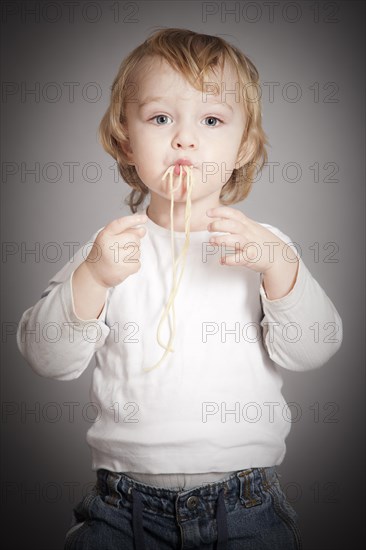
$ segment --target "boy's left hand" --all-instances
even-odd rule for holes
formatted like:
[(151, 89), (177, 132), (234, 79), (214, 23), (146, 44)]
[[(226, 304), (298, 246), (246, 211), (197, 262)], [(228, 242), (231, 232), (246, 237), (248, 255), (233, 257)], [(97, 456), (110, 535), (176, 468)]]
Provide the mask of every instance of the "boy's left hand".
[[(227, 206), (222, 206), (207, 210), (207, 216), (214, 218), (219, 218), (208, 225), (208, 231), (227, 232), (231, 235), (214, 236), (209, 240), (213, 244), (222, 245), (222, 260), (219, 261), (225, 265), (242, 266), (247, 267), (257, 272), (266, 273), (275, 266), (284, 265), (288, 262), (293, 262), (296, 256), (293, 250), (283, 241), (273, 233), (238, 210)], [(229, 247), (233, 250), (225, 255), (225, 247)]]

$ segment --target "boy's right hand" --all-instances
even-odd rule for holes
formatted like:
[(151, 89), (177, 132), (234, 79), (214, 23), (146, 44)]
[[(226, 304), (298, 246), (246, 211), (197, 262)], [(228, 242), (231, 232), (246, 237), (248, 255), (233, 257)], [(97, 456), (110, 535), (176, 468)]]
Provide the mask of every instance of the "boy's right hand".
[(141, 268), (140, 259), (140, 239), (146, 235), (146, 227), (134, 227), (146, 223), (148, 217), (143, 214), (135, 214), (116, 219), (112, 221), (99, 232), (94, 242), (90, 252), (85, 261), (87, 266), (91, 272), (93, 277), (97, 283), (106, 288), (114, 287), (122, 282), (129, 276), (137, 272)]

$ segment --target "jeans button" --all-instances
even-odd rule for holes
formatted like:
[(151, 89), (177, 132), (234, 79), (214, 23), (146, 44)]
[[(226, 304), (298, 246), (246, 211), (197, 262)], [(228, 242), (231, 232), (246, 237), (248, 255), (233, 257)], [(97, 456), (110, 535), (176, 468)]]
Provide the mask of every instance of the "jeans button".
[(196, 496), (190, 496), (187, 501), (187, 507), (192, 510), (196, 508), (198, 504), (198, 497)]

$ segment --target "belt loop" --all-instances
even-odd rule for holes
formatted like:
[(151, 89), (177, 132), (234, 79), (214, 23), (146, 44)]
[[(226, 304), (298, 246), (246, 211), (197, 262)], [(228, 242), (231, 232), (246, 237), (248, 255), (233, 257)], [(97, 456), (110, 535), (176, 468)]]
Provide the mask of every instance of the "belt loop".
[(264, 490), (268, 490), (270, 486), (270, 484), (268, 481), (266, 474), (265, 468), (260, 468), (260, 472), (262, 479), (262, 485)]
[(273, 467), (265, 467), (259, 468), (259, 472), (262, 480), (262, 486), (265, 491), (269, 490), (272, 484), (278, 480), (278, 474), (277, 474), (275, 466), (271, 466)]
[(119, 488), (119, 484), (121, 477), (117, 472), (108, 471), (106, 478), (106, 490), (105, 501), (109, 504), (115, 506), (117, 509), (122, 499), (122, 494)]
[(257, 495), (255, 480), (255, 473), (254, 468), (250, 470), (245, 470), (237, 474), (239, 482), (239, 497), (242, 504), (247, 508), (248, 508), (262, 504), (262, 500), (258, 494)]

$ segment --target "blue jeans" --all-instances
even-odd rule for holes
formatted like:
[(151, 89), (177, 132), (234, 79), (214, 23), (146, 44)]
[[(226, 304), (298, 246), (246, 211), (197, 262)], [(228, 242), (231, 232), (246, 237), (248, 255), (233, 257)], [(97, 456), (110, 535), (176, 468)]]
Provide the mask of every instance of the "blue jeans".
[(165, 489), (142, 484), (123, 474), (101, 469), (97, 470), (97, 482), (93, 489), (74, 507), (72, 524), (66, 536), (64, 550), (184, 550), (188, 549), (217, 550), (300, 550), (302, 546), (297, 523), (297, 514), (287, 500), (281, 488), (275, 467), (249, 469), (236, 472), (226, 479), (215, 483), (209, 483), (184, 491)]

